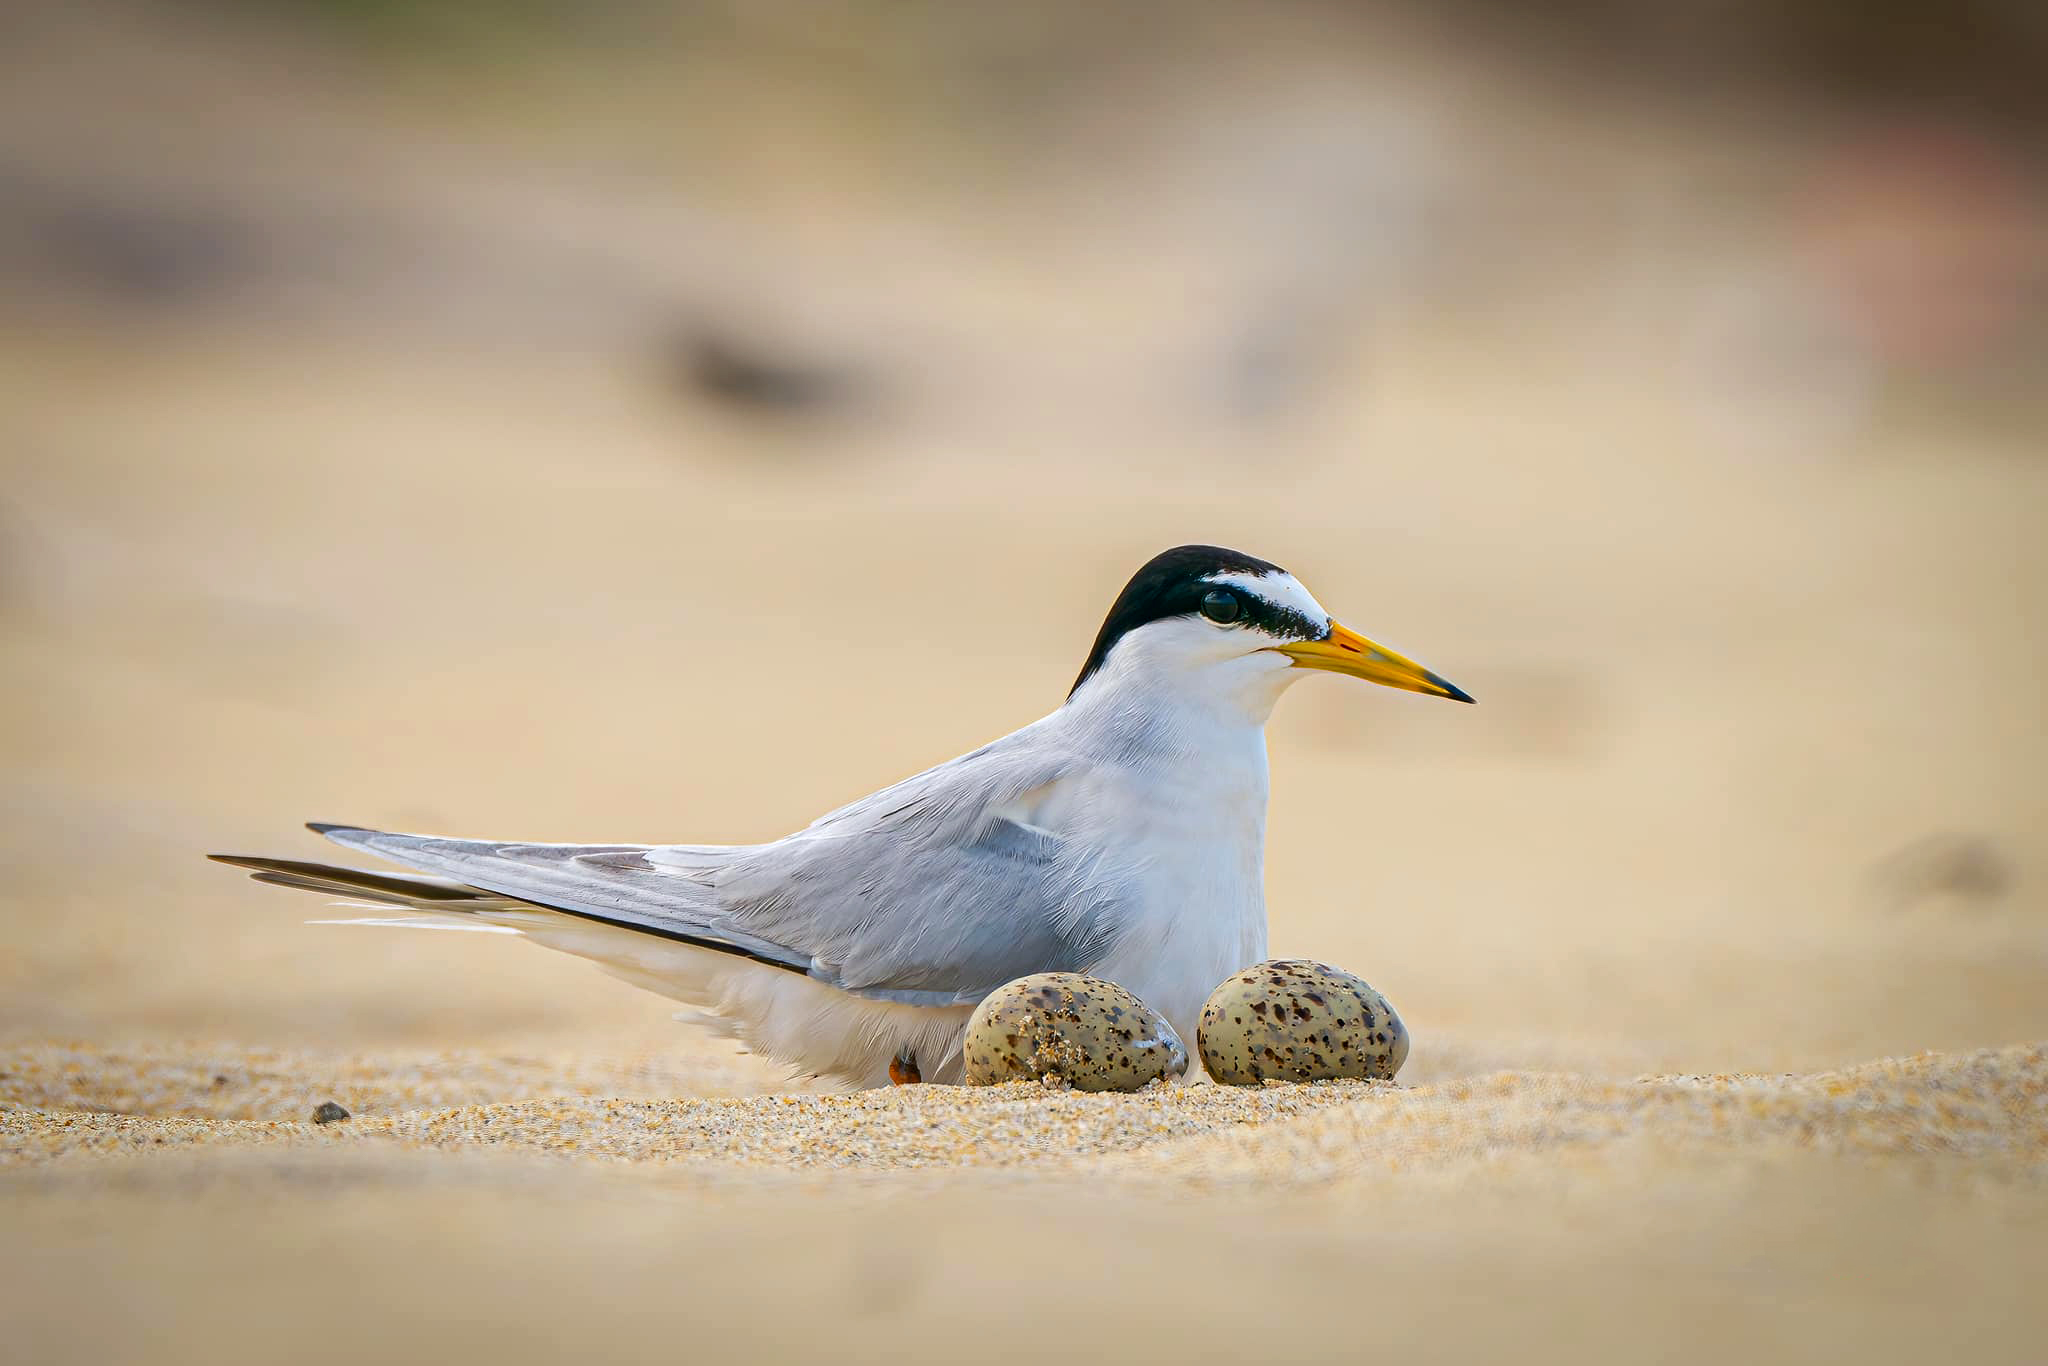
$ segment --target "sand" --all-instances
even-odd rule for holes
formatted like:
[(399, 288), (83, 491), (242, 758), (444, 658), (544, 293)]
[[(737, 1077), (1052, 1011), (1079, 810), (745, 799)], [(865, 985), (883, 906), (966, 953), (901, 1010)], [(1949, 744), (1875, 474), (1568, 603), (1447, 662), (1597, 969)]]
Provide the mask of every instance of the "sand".
[[(1910, 1057), (1815, 1074), (1592, 1078), (1562, 1073), (1498, 1072), (1436, 1083), (1157, 1087), (1129, 1097), (1049, 1091), (1035, 1084), (715, 1098), (606, 1095), (657, 1090), (675, 1079), (649, 1058), (611, 1064), (447, 1051), (389, 1060), (333, 1053), (30, 1045), (0, 1051), (1, 1308), (20, 1359), (351, 1360), (367, 1355), (542, 1361), (570, 1352), (652, 1359), (826, 1353), (868, 1360), (1037, 1359), (1047, 1352), (1199, 1360), (1325, 1360), (1334, 1355), (1502, 1353), (1545, 1362), (1616, 1352), (1674, 1361), (1714, 1361), (1730, 1350), (1816, 1359), (1903, 1359), (1918, 1351), (1989, 1361), (2035, 1360), (2048, 1315), (2035, 1291), (2048, 1240), (2048, 1044)], [(346, 1096), (350, 1119), (314, 1124), (314, 1096)]]
[[(1166, 1179), (1176, 1185), (1239, 1184), (1270, 1191), (1514, 1155), (1548, 1156), (1643, 1138), (1696, 1151), (1786, 1144), (1836, 1153), (1951, 1156), (2039, 1164), (2048, 1159), (2048, 1045), (1954, 1055), (1927, 1054), (1814, 1075), (1648, 1077), (1621, 1084), (1562, 1074), (1498, 1073), (1420, 1088), (1365, 1081), (1266, 1086), (1156, 1085), (1133, 1095), (1089, 1095), (1022, 1082), (983, 1088), (915, 1086), (843, 1094), (711, 1099), (618, 1098), (591, 1094), (607, 1084), (659, 1084), (659, 1071), (628, 1066), (570, 1066), (548, 1077), (536, 1063), (452, 1052), (379, 1075), (368, 1060), (317, 1055), (109, 1055), (78, 1046), (0, 1051), (0, 1165), (30, 1165), (180, 1149), (372, 1147), (433, 1152), (504, 1150), (643, 1164), (695, 1163), (709, 1174), (998, 1169), (1041, 1175), (1112, 1173), (1120, 1180)], [(313, 1080), (349, 1101), (294, 1105), (281, 1093)], [(339, 1106), (348, 1117), (320, 1122), (313, 1112)]]

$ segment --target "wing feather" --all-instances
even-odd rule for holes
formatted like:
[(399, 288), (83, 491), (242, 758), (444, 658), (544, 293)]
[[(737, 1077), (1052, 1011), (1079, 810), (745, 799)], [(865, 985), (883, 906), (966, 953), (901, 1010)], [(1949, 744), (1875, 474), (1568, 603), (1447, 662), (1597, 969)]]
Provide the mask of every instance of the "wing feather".
[(809, 975), (861, 996), (920, 1004), (970, 1003), (1007, 980), (1035, 971), (1084, 969), (1108, 955), (1124, 892), (1122, 880), (1097, 851), (1077, 848), (1061, 836), (1004, 813), (1019, 796), (1049, 794), (1077, 771), (1074, 761), (1019, 741), (1028, 730), (843, 807), (784, 840), (753, 846), (560, 845), (457, 840), (336, 826), (313, 827), (336, 842), (476, 888), (749, 957)]
[(314, 827), (335, 843), (453, 879), (473, 887), (590, 918), (749, 957), (802, 973), (811, 970), (810, 956), (792, 947), (743, 933), (720, 931), (711, 925), (719, 912), (688, 880), (663, 872), (644, 861), (645, 845), (548, 845), (465, 840), (377, 831), (356, 827), (323, 825)]

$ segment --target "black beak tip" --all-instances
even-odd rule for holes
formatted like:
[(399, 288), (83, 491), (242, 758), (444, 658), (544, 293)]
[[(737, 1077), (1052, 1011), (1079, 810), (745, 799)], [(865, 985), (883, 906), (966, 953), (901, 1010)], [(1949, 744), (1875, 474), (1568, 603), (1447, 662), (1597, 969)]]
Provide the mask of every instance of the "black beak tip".
[(1443, 689), (1443, 696), (1450, 700), (1468, 704), (1476, 704), (1476, 699), (1463, 690), (1443, 679), (1432, 674), (1430, 678), (1433, 683)]

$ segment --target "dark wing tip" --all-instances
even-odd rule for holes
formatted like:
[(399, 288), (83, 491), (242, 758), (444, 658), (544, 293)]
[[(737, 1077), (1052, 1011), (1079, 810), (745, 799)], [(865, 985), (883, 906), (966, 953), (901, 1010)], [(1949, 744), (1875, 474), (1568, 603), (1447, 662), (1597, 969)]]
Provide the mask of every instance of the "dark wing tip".
[(357, 831), (365, 828), (345, 824), (316, 822), (306, 822), (306, 828), (314, 833), (326, 836), (336, 831)]

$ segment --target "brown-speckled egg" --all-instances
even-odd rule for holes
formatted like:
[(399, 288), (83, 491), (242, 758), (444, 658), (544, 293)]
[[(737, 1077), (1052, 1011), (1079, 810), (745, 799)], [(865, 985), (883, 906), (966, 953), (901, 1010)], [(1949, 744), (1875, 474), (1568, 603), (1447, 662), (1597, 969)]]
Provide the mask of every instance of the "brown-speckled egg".
[(1410, 1042), (1404, 1025), (1386, 998), (1356, 975), (1310, 960), (1280, 959), (1266, 961), (1233, 975), (1212, 992), (1200, 1016), (1197, 1041), (1202, 1063), (1215, 1081), (1236, 1085), (1256, 1085), (1270, 1079), (1298, 1082), (1334, 1079), (1384, 1079), (1393, 1077), (1407, 1057)]
[(1189, 1059), (1184, 1045), (1165, 1019), (1124, 988), (1105, 980), (1066, 971), (1025, 976), (1000, 987), (977, 1006), (967, 1025), (963, 1046), (965, 1082), (970, 1085), (990, 1085), (1019, 1080), (1038, 1080), (1086, 1091), (1136, 1091), (1153, 1081), (1182, 1075)]

